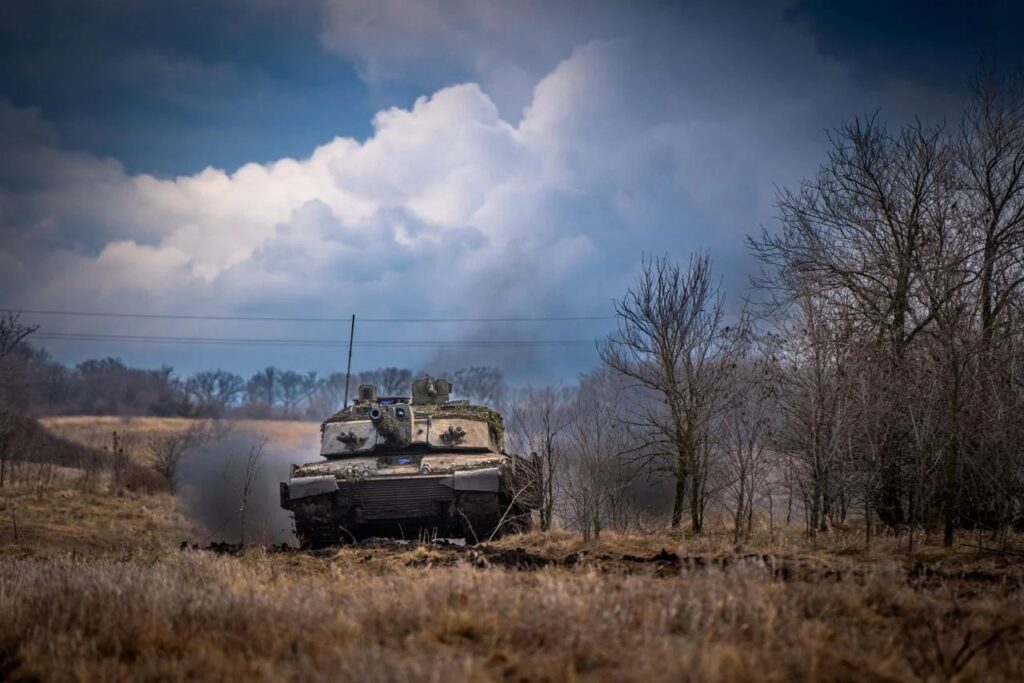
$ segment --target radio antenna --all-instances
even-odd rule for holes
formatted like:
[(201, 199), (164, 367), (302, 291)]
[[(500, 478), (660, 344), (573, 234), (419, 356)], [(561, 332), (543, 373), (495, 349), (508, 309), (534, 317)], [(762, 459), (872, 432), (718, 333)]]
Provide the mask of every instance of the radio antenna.
[(343, 409), (347, 408), (349, 395), (349, 389), (351, 370), (352, 353), (353, 345), (355, 321), (356, 317), (354, 313), (351, 317), (349, 346), (348, 349), (348, 359), (347, 363), (345, 387), (343, 405)]

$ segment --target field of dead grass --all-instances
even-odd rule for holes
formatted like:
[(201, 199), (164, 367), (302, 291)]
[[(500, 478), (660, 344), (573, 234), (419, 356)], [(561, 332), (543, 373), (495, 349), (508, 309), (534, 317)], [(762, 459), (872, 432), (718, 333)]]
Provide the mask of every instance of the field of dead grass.
[[(39, 421), (49, 431), (59, 436), (88, 447), (100, 450), (111, 447), (114, 432), (123, 441), (134, 447), (129, 449), (135, 459), (144, 457), (144, 442), (151, 437), (186, 431), (195, 421), (188, 418), (93, 416), (58, 416), (44, 418)], [(281, 420), (223, 420), (222, 425), (235, 431), (267, 436), (268, 440), (284, 446), (300, 447), (318, 436), (319, 426), (317, 422)]]
[(178, 549), (182, 524), (163, 495), (115, 498), (66, 490), (46, 501), (5, 488), (0, 501), (17, 504), (24, 520), (19, 543), (13, 542), (9, 526), (0, 526), (0, 680), (336, 680), (389, 681), (632, 680), (636, 681), (947, 680), (1011, 681), (1024, 679), (1024, 570), (1012, 556), (946, 553), (929, 545), (915, 555), (897, 554), (883, 540), (872, 554), (809, 546), (797, 535), (758, 539), (741, 553), (729, 548), (727, 533), (694, 539), (664, 534), (636, 536), (609, 533), (588, 544), (570, 532), (532, 533), (469, 549), (436, 544), (380, 543), (318, 552)]
[[(811, 574), (781, 576), (764, 563), (745, 562), (726, 567), (677, 567), (672, 573), (626, 573), (587, 563), (526, 569), (487, 561), (488, 550), (346, 549), (319, 555), (252, 550), (237, 556), (200, 551), (142, 552), (115, 557), (0, 558), (0, 674), (15, 680), (362, 680), (631, 680), (780, 681), (803, 680), (1022, 680), (1020, 585), (975, 586), (968, 579), (929, 584), (897, 562), (877, 563), (842, 580)], [(448, 553), (457, 560), (434, 564), (423, 559)]]
[(151, 552), (172, 547), (189, 537), (191, 526), (178, 509), (171, 493), (139, 493), (128, 491), (112, 493), (105, 488), (86, 492), (76, 485), (74, 475), (68, 474), (58, 479), (58, 484), (43, 491), (28, 485), (7, 486), (0, 490), (0, 556), (50, 556), (71, 553), (81, 556), (101, 556), (139, 552)]
[[(906, 537), (881, 536), (868, 548), (855, 531), (828, 534), (812, 544), (795, 527), (761, 533), (742, 548), (733, 548), (728, 532), (687, 535), (606, 533), (591, 543), (568, 531), (524, 534), (469, 549), (442, 544), (374, 543), (319, 552), (277, 551), (267, 548), (180, 549), (190, 530), (169, 493), (83, 492), (70, 471), (46, 491), (27, 485), (0, 488), (0, 680), (201, 680), (518, 681), (522, 680), (885, 681), (1024, 681), (1024, 562), (1018, 538), (1003, 552), (979, 551), (989, 540), (983, 535), (963, 535), (961, 547), (947, 552), (925, 536), (910, 553)], [(114, 425), (66, 418), (52, 429), (72, 438)], [(151, 432), (174, 425), (173, 421), (130, 421), (130, 427)]]

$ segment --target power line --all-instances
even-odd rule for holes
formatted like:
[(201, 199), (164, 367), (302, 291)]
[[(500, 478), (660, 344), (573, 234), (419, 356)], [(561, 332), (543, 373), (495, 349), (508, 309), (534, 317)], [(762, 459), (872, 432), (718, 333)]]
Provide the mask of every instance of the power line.
[[(86, 317), (148, 319), (231, 321), (340, 323), (349, 321), (351, 317), (298, 317), (264, 316), (195, 315), (185, 314), (126, 313), (114, 312), (58, 310), (1, 308), (0, 311), (36, 315)], [(494, 317), (410, 318), (358, 318), (359, 322), (374, 323), (463, 323), (486, 322), (549, 322), (613, 320), (615, 316), (511, 316), (509, 317)]]
[[(31, 338), (46, 340), (52, 340), (176, 344), (197, 344), (243, 346), (256, 346), (333, 347), (346, 346), (349, 341), (336, 339), (277, 339), (217, 337), (161, 336), (87, 333), (36, 332)], [(356, 340), (353, 345), (394, 348), (449, 347), (455, 348), (472, 347), (547, 347), (591, 345), (597, 340), (589, 339), (573, 339), (569, 340)]]

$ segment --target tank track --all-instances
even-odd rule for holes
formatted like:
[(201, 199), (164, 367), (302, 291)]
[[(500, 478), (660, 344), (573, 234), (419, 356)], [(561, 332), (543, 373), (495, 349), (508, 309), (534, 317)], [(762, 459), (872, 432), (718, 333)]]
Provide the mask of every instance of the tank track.
[(338, 544), (341, 540), (334, 512), (334, 500), (326, 499), (294, 511), (295, 526), (296, 534), (302, 548), (323, 548)]
[(321, 548), (354, 542), (373, 537), (388, 537), (412, 539), (424, 536), (461, 537), (470, 545), (496, 539), (508, 534), (526, 531), (532, 527), (532, 506), (528, 499), (517, 500), (504, 484), (498, 492), (458, 491), (450, 505), (441, 506), (430, 516), (405, 516), (363, 518), (359, 503), (354, 508), (350, 493), (343, 496), (339, 493), (327, 494), (292, 502), (288, 507), (294, 514), (296, 534), (303, 548)]

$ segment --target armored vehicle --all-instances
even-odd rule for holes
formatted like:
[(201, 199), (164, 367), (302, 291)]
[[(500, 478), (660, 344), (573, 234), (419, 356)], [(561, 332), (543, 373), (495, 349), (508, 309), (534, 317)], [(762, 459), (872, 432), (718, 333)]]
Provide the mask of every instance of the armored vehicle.
[(355, 402), (321, 424), (321, 455), (325, 460), (293, 467), (289, 480), (280, 484), (281, 507), (293, 512), (297, 535), (304, 547), (319, 547), (377, 537), (414, 539), (424, 537), (465, 538), (467, 543), (483, 541), (530, 526), (531, 512), (539, 506), (538, 463), (504, 452), (504, 423), (500, 414), (485, 406), (449, 400), (452, 384), (446, 380), (427, 377), (412, 382), (412, 397), (378, 397), (375, 385), (360, 385)]

